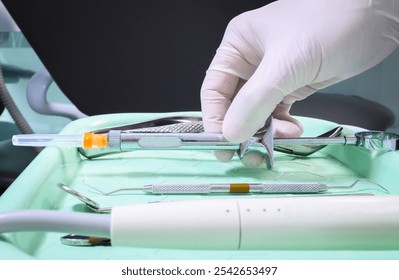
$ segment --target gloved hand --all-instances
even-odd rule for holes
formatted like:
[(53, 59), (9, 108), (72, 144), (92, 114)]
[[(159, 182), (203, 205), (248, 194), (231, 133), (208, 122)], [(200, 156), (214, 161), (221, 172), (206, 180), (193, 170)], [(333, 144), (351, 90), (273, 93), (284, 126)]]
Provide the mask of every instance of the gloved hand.
[[(399, 0), (279, 0), (261, 8), (241, 14), (229, 23), (220, 46), (208, 70), (201, 89), (201, 98), (204, 127), (207, 132), (222, 132), (227, 140), (237, 143), (243, 142), (252, 136), (265, 122), (270, 115), (274, 116), (275, 137), (299, 137), (303, 131), (301, 123), (290, 116), (289, 109), (294, 102), (305, 98), (319, 89), (323, 88), (358, 74), (376, 65), (389, 55), (399, 44)], [(217, 157), (223, 161), (230, 159), (229, 155), (221, 154)]]

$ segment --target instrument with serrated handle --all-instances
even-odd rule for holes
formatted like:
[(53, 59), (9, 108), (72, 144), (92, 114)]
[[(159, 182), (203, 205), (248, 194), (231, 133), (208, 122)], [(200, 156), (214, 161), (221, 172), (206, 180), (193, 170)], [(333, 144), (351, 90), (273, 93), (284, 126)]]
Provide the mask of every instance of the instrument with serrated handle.
[(155, 194), (204, 194), (217, 192), (242, 193), (290, 193), (288, 194), (297, 193), (319, 193), (328, 190), (328, 186), (320, 183), (280, 183), (258, 184), (236, 183), (231, 184), (157, 184), (145, 186), (141, 189), (145, 192)]
[(388, 192), (385, 188), (373, 181), (365, 179), (359, 179), (350, 185), (344, 186), (329, 186), (325, 184), (317, 182), (278, 183), (227, 183), (225, 184), (221, 183), (207, 184), (209, 183), (165, 184), (156, 184), (146, 185), (142, 187), (125, 188), (121, 188), (106, 192), (85, 183), (85, 185), (104, 195), (111, 195), (122, 192), (131, 191), (141, 191), (152, 194), (198, 194), (221, 193), (243, 194), (248, 193), (279, 194), (308, 194), (325, 192), (331, 189), (348, 189), (352, 188), (361, 181), (367, 181), (372, 183), (388, 193)]

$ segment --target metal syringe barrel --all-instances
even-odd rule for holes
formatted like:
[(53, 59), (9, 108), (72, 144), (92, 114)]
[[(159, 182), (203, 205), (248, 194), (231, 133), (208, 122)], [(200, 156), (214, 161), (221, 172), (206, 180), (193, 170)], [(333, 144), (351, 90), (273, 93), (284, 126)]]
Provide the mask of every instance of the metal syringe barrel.
[(235, 151), (239, 149), (239, 144), (229, 142), (219, 133), (135, 133), (111, 130), (108, 136), (109, 147), (113, 150), (126, 151), (130, 151), (140, 149), (192, 149), (194, 148), (200, 150), (228, 150)]
[(274, 138), (274, 144), (277, 145), (354, 145), (358, 142), (356, 137), (349, 137), (343, 136), (345, 137), (309, 137), (287, 138)]
[[(117, 131), (111, 130), (108, 136), (109, 147), (115, 151), (129, 151), (139, 149), (187, 149), (210, 150), (228, 150), (237, 151), (241, 145), (229, 142), (219, 133), (142, 133)], [(399, 134), (393, 133), (374, 131), (357, 132), (354, 137), (342, 136), (344, 137), (309, 137), (287, 138), (273, 138), (273, 145), (285, 146), (294, 145), (354, 145), (372, 150), (385, 151), (393, 151), (399, 149)], [(260, 138), (251, 138), (248, 147), (259, 148), (264, 148)]]
[(394, 151), (399, 149), (399, 134), (395, 133), (378, 131), (365, 131), (356, 133), (354, 137), (342, 136), (344, 137), (311, 137), (289, 138), (274, 138), (274, 145), (341, 145), (354, 145), (365, 148), (369, 150), (376, 151)]

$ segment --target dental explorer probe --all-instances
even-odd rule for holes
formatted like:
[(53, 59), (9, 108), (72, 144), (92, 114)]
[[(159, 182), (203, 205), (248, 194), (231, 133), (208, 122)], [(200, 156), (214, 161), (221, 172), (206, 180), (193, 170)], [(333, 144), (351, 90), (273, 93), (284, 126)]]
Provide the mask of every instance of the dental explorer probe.
[(19, 231), (51, 231), (110, 237), (112, 246), (125, 246), (151, 248), (225, 250), (326, 249), (399, 249), (399, 196), (394, 195), (378, 196), (354, 196), (320, 196), (237, 199), (192, 200), (141, 204), (113, 207), (111, 214), (74, 213), (46, 210), (29, 210), (5, 212), (0, 213), (0, 233)]
[[(151, 194), (199, 194), (222, 193), (240, 194), (249, 193), (278, 194), (303, 194), (320, 193), (325, 192), (331, 189), (350, 189), (360, 182), (365, 181), (374, 184), (386, 193), (389, 194), (388, 190), (378, 183), (368, 179), (357, 179), (352, 184), (343, 186), (329, 186), (325, 184), (315, 182), (293, 183), (251, 183), (211, 184), (158, 184), (146, 185), (142, 187), (123, 188), (117, 189), (107, 192), (105, 192), (86, 183), (83, 184), (106, 196), (128, 191), (142, 191)], [(71, 192), (72, 190), (60, 182), (57, 186), (65, 191), (67, 187)]]

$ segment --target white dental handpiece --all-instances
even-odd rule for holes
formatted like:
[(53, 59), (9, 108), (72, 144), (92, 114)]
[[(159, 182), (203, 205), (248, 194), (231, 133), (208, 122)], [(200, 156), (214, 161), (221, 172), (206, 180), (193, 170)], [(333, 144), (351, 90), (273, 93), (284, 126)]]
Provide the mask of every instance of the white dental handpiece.
[(162, 248), (255, 250), (274, 249), (388, 249), (399, 248), (399, 196), (329, 196), (327, 197), (294, 197), (273, 198), (200, 200), (177, 202), (147, 204), (143, 205), (115, 207), (112, 211), (111, 234), (111, 241), (113, 246), (128, 246)]
[(388, 250), (399, 249), (399, 196), (390, 195), (382, 196), (358, 196), (329, 196), (234, 199), (215, 199), (165, 202), (113, 207), (110, 215), (103, 214), (72, 213), (56, 211), (17, 211), (0, 213), (0, 232), (25, 231), (42, 231), (71, 232), (102, 237), (110, 237), (112, 246), (125, 246), (151, 248), (228, 250), (255, 250), (346, 249), (354, 250), (373, 249)]

